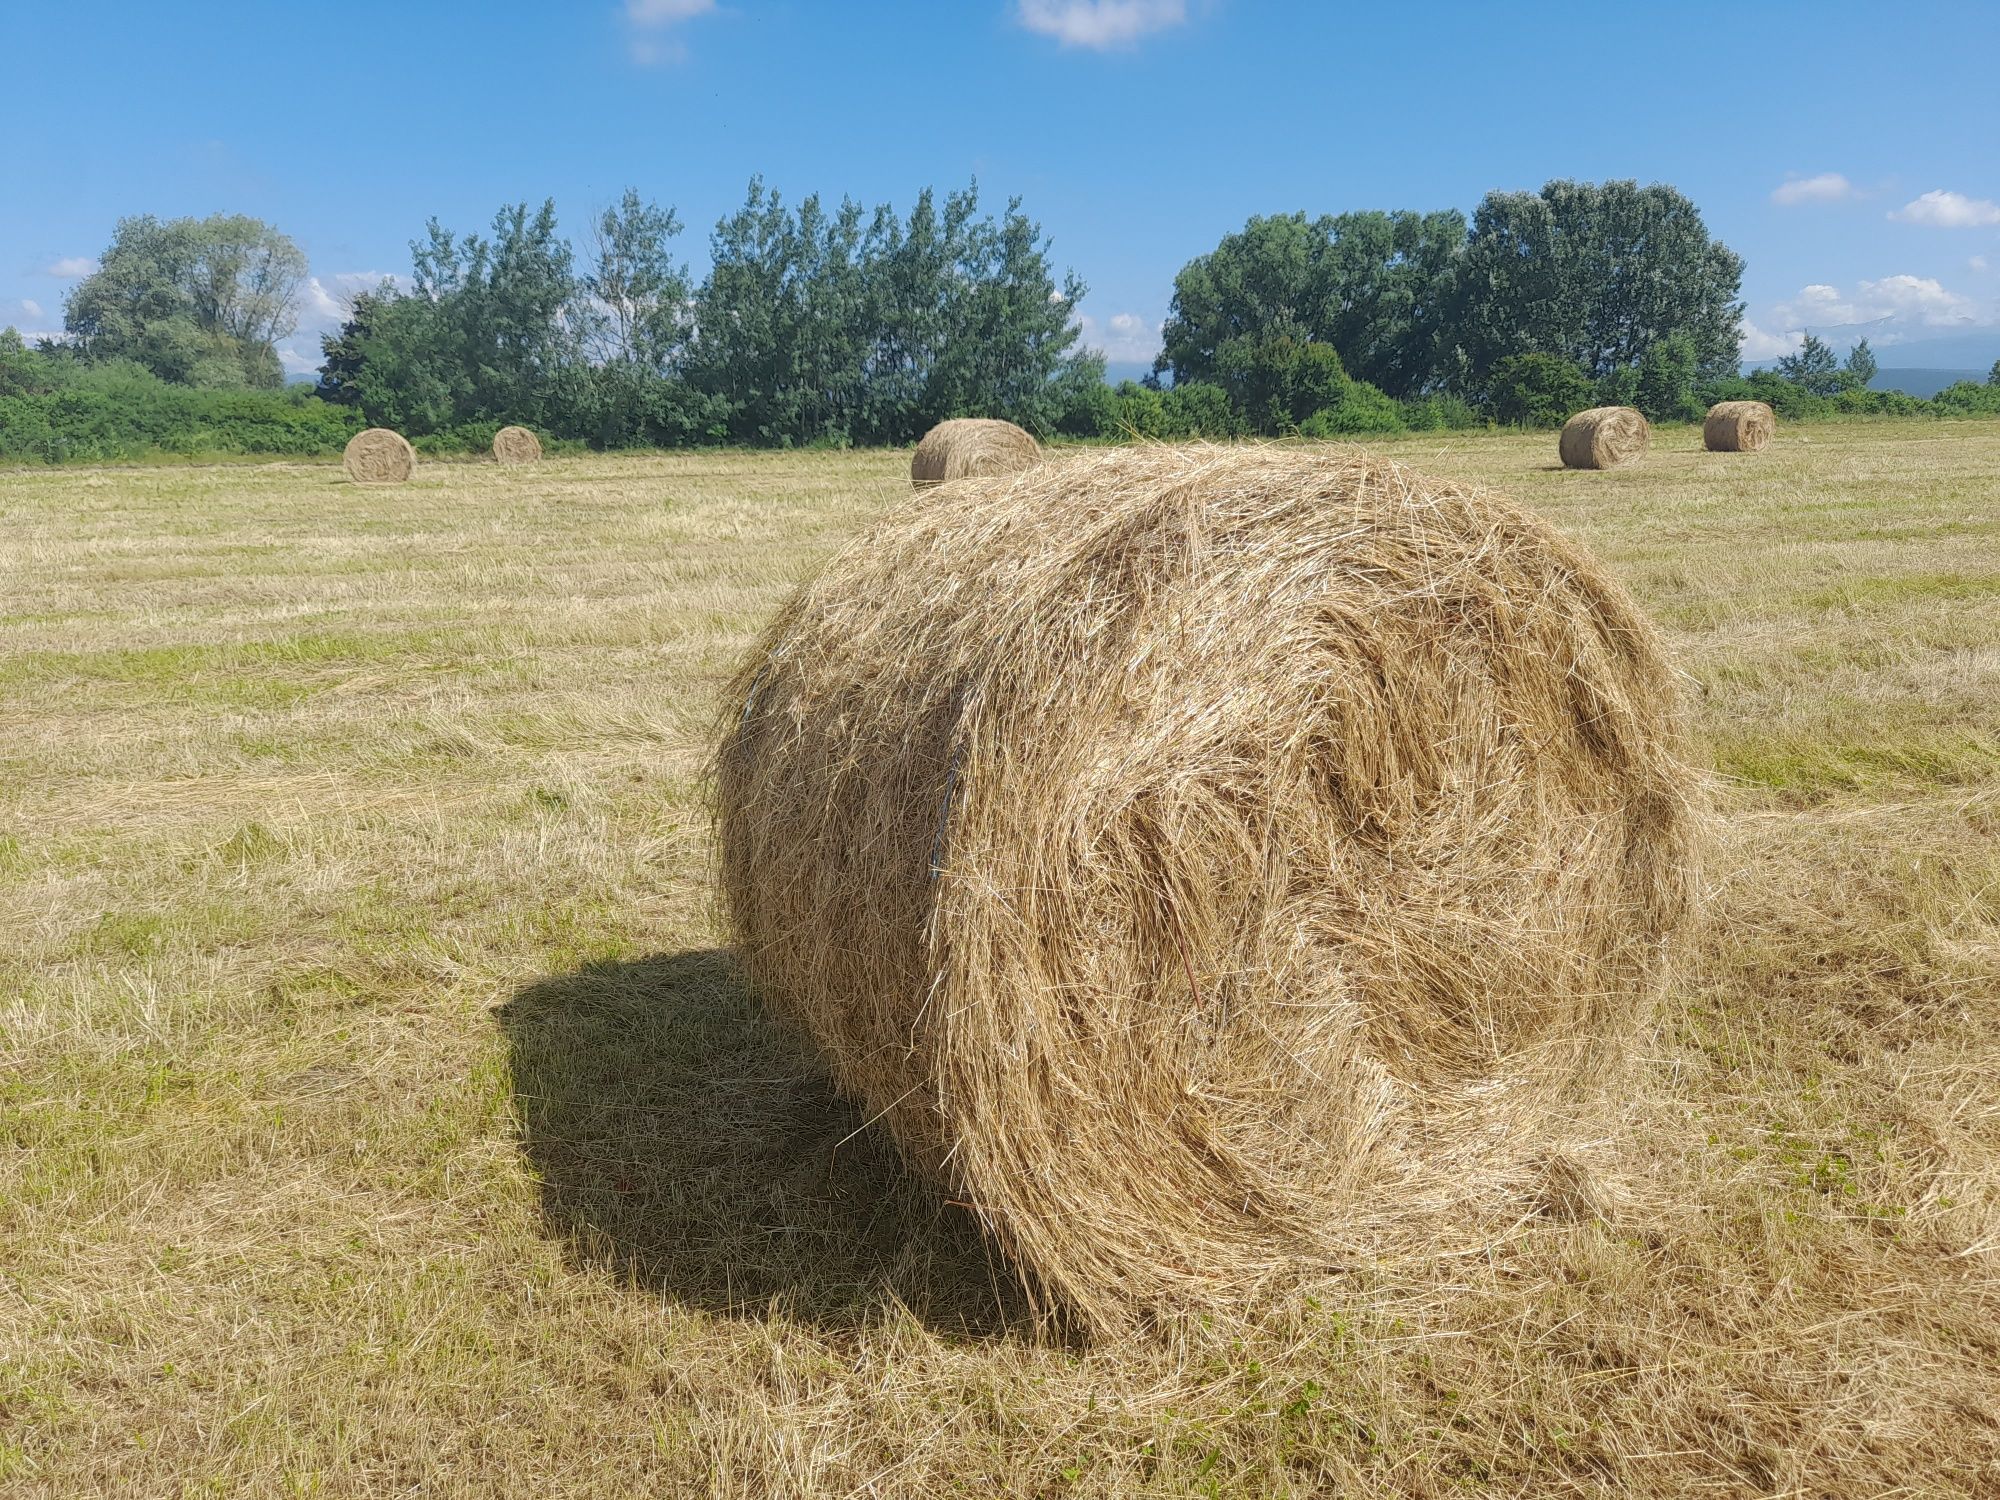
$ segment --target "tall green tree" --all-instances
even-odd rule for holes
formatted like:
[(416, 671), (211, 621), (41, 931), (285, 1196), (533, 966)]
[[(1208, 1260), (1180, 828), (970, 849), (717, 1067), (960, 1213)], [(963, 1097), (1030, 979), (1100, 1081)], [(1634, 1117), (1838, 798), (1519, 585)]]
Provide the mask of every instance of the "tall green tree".
[(926, 190), (905, 220), (885, 206), (867, 214), (851, 200), (830, 209), (814, 196), (793, 207), (753, 180), (743, 207), (718, 223), (711, 242), (713, 268), (697, 290), (672, 252), (678, 216), (629, 192), (593, 225), (580, 272), (549, 205), (502, 209), (488, 236), (458, 237), (434, 221), (413, 248), (411, 291), (385, 285), (357, 299), (340, 331), (324, 339), (321, 395), (416, 435), (489, 422), (525, 422), (608, 446), (726, 440), (769, 445), (906, 441), (945, 416), (997, 414), (1047, 432), (1088, 404), (1090, 387), (1102, 384), (1102, 360), (1079, 350), (1074, 310), (1085, 289), (1074, 277), (1056, 277), (1041, 230), (1013, 200), (998, 218), (980, 213), (976, 186), (940, 199)]
[(1814, 395), (1829, 396), (1837, 394), (1843, 385), (1843, 377), (1838, 360), (1831, 347), (1815, 335), (1807, 332), (1798, 352), (1781, 357), (1776, 364), (1777, 373), (1782, 379)]
[(1459, 261), (1465, 244), (1466, 222), (1458, 212), (1420, 213), (1355, 212), (1310, 219), (1303, 213), (1255, 218), (1179, 272), (1156, 370), (1172, 373), (1175, 382), (1214, 380), (1263, 359), (1253, 347), (1277, 339), (1331, 346), (1348, 375), (1404, 396), (1447, 383), (1456, 373), (1457, 358), (1450, 333), (1457, 314)]
[(432, 219), (425, 240), (412, 243), (414, 295), (437, 310), (442, 346), (453, 379), (455, 420), (540, 423), (546, 417), (559, 376), (577, 356), (578, 331), (562, 317), (578, 295), (571, 248), (559, 233), (552, 199), (531, 212), (526, 203), (504, 206), (492, 220), (490, 238), (473, 233), (459, 239)]
[(942, 205), (926, 190), (905, 222), (885, 205), (867, 217), (851, 199), (830, 210), (814, 195), (792, 209), (754, 179), (743, 207), (719, 223), (711, 241), (712, 270), (696, 296), (696, 333), (686, 365), (689, 383), (728, 405), (731, 436), (753, 443), (906, 441), (945, 416), (975, 414), (1007, 417), (1039, 430), (1051, 429), (1066, 404), (1079, 359), (1072, 313), (1085, 288), (1071, 276), (1057, 280), (1040, 230), (1012, 200), (999, 220), (979, 215), (976, 186), (948, 196)]
[(1843, 372), (1847, 378), (1848, 386), (1855, 389), (1866, 389), (1878, 372), (1878, 363), (1865, 336), (1854, 345), (1843, 365)]
[(559, 235), (552, 201), (534, 210), (523, 204), (505, 206), (493, 218), (490, 235), (456, 235), (432, 219), (424, 239), (412, 242), (412, 292), (403, 296), (387, 285), (361, 299), (340, 332), (322, 345), (329, 361), (322, 369), (322, 390), (360, 405), (369, 418), (418, 435), (475, 422), (548, 424), (571, 391), (582, 363), (580, 320), (568, 315), (580, 299), (570, 246)]
[(314, 395), (333, 404), (355, 406), (363, 405), (363, 386), (372, 340), (382, 308), (398, 296), (394, 284), (386, 281), (375, 290), (354, 295), (348, 302), (346, 318), (338, 329), (321, 335), (322, 363)]
[(664, 376), (677, 370), (692, 328), (692, 284), (686, 266), (674, 258), (673, 242), (683, 228), (674, 210), (643, 200), (635, 189), (627, 189), (617, 206), (605, 210), (593, 226), (589, 242), (590, 262), (580, 281), (586, 298), (585, 341), (591, 357), (605, 366), (624, 365)]
[(281, 386), (284, 374), (274, 346), (295, 330), (298, 296), (308, 268), (300, 247), (271, 225), (247, 216), (218, 214), (205, 219), (140, 216), (120, 220), (96, 270), (73, 289), (66, 302), (65, 325), (80, 352), (91, 360), (130, 359), (171, 382), (210, 387)]
[(604, 447), (639, 445), (675, 446), (711, 437), (726, 412), (723, 403), (711, 401), (685, 383), (684, 369), (693, 332), (693, 282), (673, 250), (682, 225), (674, 210), (648, 201), (628, 187), (618, 204), (600, 213), (585, 241), (585, 266), (579, 277), (580, 300), (566, 315), (580, 337), (585, 363), (569, 371), (561, 384), (569, 431)]
[(1042, 231), (1012, 198), (998, 219), (980, 214), (977, 185), (938, 198), (926, 188), (903, 221), (886, 206), (877, 210), (862, 250), (871, 330), (866, 406), (855, 437), (869, 441), (907, 442), (941, 419), (967, 415), (1004, 415), (1040, 432), (1054, 428), (1079, 379), (1102, 380), (1102, 361), (1079, 350), (1074, 311), (1087, 290), (1072, 273), (1057, 278)]
[(869, 343), (865, 291), (858, 260), (864, 230), (860, 206), (848, 200), (829, 213), (816, 194), (803, 199), (795, 213), (759, 179), (752, 179), (744, 206), (718, 223), (711, 239), (712, 268), (696, 303), (698, 334), (688, 362), (695, 383), (730, 403), (730, 433), (742, 442), (774, 444), (848, 440), (860, 406)]
[(1477, 208), (1463, 263), (1461, 339), (1472, 379), (1483, 380), (1504, 358), (1527, 351), (1558, 355), (1600, 379), (1620, 368), (1636, 367), (1657, 343), (1676, 334), (1690, 341), (1703, 378), (1733, 375), (1739, 361), (1742, 259), (1710, 235), (1695, 205), (1673, 187), (1618, 181), (1596, 184), (1553, 180), (1538, 193), (1490, 193)]

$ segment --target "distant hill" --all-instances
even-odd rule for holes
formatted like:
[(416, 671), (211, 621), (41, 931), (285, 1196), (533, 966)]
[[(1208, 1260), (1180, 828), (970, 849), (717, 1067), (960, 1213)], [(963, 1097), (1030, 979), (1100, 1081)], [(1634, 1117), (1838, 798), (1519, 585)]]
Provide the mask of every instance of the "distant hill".
[(1963, 381), (1983, 382), (1989, 371), (1982, 369), (1880, 368), (1870, 383), (1871, 390), (1899, 391), (1915, 397), (1928, 398), (1951, 385)]

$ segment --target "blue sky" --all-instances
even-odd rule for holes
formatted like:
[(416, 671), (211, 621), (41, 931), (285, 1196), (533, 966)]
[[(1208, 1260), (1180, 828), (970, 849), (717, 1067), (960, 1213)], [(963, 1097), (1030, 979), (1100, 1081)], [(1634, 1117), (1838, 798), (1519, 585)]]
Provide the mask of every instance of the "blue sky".
[(1279, 4), (1274, 0), (812, 0), (567, 0), (551, 3), (106, 3), (0, 0), (0, 321), (32, 334), (60, 328), (63, 296), (125, 214), (250, 213), (277, 223), (309, 252), (314, 275), (287, 363), (309, 366), (344, 293), (409, 266), (407, 243), (433, 214), (459, 230), (482, 226), (501, 202), (552, 196), (572, 233), (628, 184), (681, 211), (687, 259), (705, 264), (707, 231), (757, 172), (791, 199), (810, 191), (906, 206), (919, 187), (977, 181), (992, 208), (1017, 193), (1091, 289), (1081, 308), (1089, 340), (1120, 361), (1150, 357), (1178, 267), (1256, 212), (1472, 206), (1489, 188), (1533, 189), (1552, 176), (1673, 182), (1748, 261), (1746, 358), (1780, 353), (1802, 328), (1870, 331), (1886, 365), (1900, 343), (1936, 365), (1938, 340), (2000, 347), (2000, 5), (1744, 3), (1732, 9), (1616, 6)]

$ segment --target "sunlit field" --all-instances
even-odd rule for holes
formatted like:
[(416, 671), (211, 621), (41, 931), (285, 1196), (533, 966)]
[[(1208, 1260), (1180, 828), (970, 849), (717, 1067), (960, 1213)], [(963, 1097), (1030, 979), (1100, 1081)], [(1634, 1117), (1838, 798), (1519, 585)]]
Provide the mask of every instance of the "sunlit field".
[(1707, 924), (1660, 1016), (1595, 1183), (1534, 1211), (1477, 1259), (1371, 1268), (1247, 1320), (1107, 1344), (1035, 1319), (960, 1207), (915, 1180), (742, 988), (716, 923), (702, 777), (722, 678), (793, 583), (908, 488), (906, 452), (560, 458), (526, 470), (430, 463), (406, 487), (357, 488), (333, 464), (0, 471), (0, 1495), (659, 1495), (2000, 1494), (2000, 422), (1792, 427), (1761, 455), (1704, 454), (1695, 429), (1663, 429), (1637, 468), (1561, 472), (1553, 435), (1420, 434), (1385, 445), (1401, 461), (1501, 488), (1590, 542), (1667, 628), (1680, 654), (1724, 811)]

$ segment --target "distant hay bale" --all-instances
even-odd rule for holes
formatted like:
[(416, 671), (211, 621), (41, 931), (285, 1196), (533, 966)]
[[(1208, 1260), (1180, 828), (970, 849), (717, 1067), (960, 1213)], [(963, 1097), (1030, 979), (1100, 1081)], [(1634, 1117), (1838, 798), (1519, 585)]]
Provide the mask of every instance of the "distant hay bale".
[(1582, 411), (1571, 417), (1561, 431), (1559, 446), (1562, 463), (1566, 468), (1587, 469), (1606, 469), (1632, 462), (1643, 454), (1650, 436), (1646, 418), (1637, 410), (1629, 407), (1607, 406)]
[(528, 428), (519, 426), (507, 426), (497, 430), (492, 443), (493, 457), (502, 464), (509, 465), (531, 464), (540, 461), (543, 455), (542, 447), (536, 434)]
[(1012, 473), (1033, 466), (1041, 457), (1041, 448), (1032, 435), (1009, 421), (962, 417), (941, 422), (927, 432), (917, 445), (911, 463), (912, 485), (918, 489), (963, 477)]
[(1704, 422), (1703, 436), (1706, 450), (1722, 452), (1754, 452), (1765, 446), (1775, 433), (1775, 413), (1769, 405), (1760, 401), (1743, 400), (1721, 402), (1710, 407)]
[(1585, 550), (1508, 501), (1353, 451), (1193, 446), (1116, 449), (932, 492), (879, 522), (785, 604), (733, 681), (715, 770), (721, 885), (741, 957), (758, 991), (822, 1047), (837, 1083), (1004, 1246), (1028, 1282), (1097, 1328), (1125, 1328), (1156, 1311), (1237, 1305), (1343, 1262), (1408, 1246), (1471, 1207), (1508, 1211), (1621, 1057), (1691, 901), (1701, 782), (1686, 764), (1677, 680), (1651, 624)]
[(364, 484), (388, 484), (406, 482), (413, 473), (416, 462), (414, 449), (398, 432), (384, 428), (371, 428), (358, 433), (346, 444), (343, 454), (343, 466), (351, 481)]

